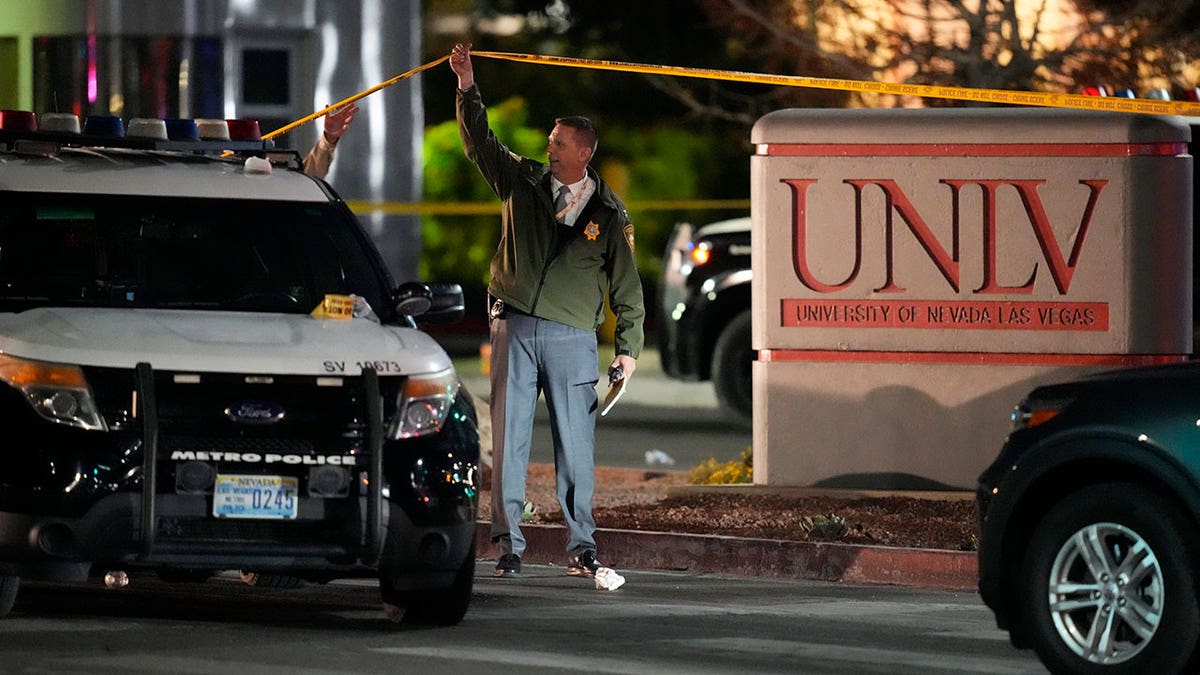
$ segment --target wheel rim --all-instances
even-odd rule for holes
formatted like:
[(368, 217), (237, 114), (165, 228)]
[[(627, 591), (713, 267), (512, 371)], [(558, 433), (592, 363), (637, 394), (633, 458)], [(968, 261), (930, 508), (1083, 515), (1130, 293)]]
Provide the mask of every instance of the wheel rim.
[(1092, 663), (1110, 665), (1124, 662), (1135, 657), (1149, 644), (1160, 624), (1163, 612), (1165, 595), (1162, 569), (1157, 558), (1145, 539), (1131, 529), (1116, 523), (1098, 523), (1082, 528), (1063, 544), (1050, 570), (1049, 587), (1049, 610), (1059, 637), (1077, 655)]

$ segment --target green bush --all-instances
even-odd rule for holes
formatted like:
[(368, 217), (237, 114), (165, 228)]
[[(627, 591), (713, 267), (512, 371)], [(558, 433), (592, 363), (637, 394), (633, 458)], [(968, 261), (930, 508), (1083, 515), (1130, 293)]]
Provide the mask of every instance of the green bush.
[(831, 540), (842, 539), (849, 531), (844, 517), (831, 513), (826, 515), (806, 516), (800, 519), (799, 527), (808, 539)]

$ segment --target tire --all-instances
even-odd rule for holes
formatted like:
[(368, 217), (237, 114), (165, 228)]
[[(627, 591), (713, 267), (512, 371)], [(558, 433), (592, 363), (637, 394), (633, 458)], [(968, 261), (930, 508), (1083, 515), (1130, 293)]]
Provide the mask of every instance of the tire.
[(19, 588), (20, 582), (20, 578), (16, 576), (5, 575), (0, 577), (0, 617), (7, 616), (11, 611), (15, 603)]
[(716, 395), (721, 406), (733, 420), (749, 425), (752, 418), (752, 364), (754, 360), (754, 353), (751, 347), (751, 310), (746, 310), (732, 319), (719, 335), (714, 347), (711, 372)]
[(471, 601), (475, 563), (475, 546), (472, 542), (467, 556), (457, 573), (451, 586), (443, 589), (400, 591), (395, 590), (385, 575), (380, 576), (381, 597), (386, 606), (403, 607), (403, 616), (401, 620), (402, 624), (429, 626), (456, 626), (464, 617)]
[[(1035, 651), (1052, 672), (1087, 673), (1180, 673), (1186, 669), (1200, 633), (1200, 613), (1192, 571), (1197, 560), (1193, 529), (1174, 506), (1147, 488), (1125, 483), (1111, 483), (1089, 487), (1071, 495), (1055, 505), (1035, 527), (1025, 557), (1020, 584), (1020, 612)], [(1088, 639), (1094, 630), (1099, 641)]]
[(248, 585), (261, 588), (272, 589), (293, 589), (298, 588), (304, 585), (304, 581), (298, 577), (276, 574), (268, 574), (253, 572), (240, 571), (239, 575), (242, 581)]

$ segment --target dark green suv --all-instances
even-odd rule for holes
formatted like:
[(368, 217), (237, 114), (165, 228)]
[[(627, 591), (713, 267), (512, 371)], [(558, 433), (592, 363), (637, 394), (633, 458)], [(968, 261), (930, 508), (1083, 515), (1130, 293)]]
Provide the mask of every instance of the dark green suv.
[(980, 594), (1016, 647), (1033, 648), (1053, 672), (1144, 673), (1195, 672), (1200, 615), (1196, 578), (1200, 563), (1200, 363), (1191, 362), (1111, 372), (1035, 389), (1013, 412), (1014, 428), (996, 461), (981, 474), (977, 489)]

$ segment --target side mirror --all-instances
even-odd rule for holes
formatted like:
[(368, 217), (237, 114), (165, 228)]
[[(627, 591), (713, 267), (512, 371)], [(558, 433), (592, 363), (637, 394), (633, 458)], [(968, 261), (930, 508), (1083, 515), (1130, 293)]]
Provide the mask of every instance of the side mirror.
[(435, 323), (448, 323), (460, 320), (465, 314), (465, 303), (464, 294), (460, 284), (448, 282), (405, 282), (394, 290), (391, 297), (393, 308), (397, 316), (410, 318), (420, 316), (424, 321)]
[(398, 286), (391, 294), (391, 300), (392, 306), (397, 315), (411, 317), (427, 313), (433, 304), (433, 294), (429, 286), (420, 282), (407, 282)]
[(434, 282), (427, 284), (432, 293), (432, 305), (425, 316), (427, 320), (433, 320), (439, 323), (448, 323), (460, 320), (465, 316), (465, 302), (463, 290), (460, 284), (451, 282)]

